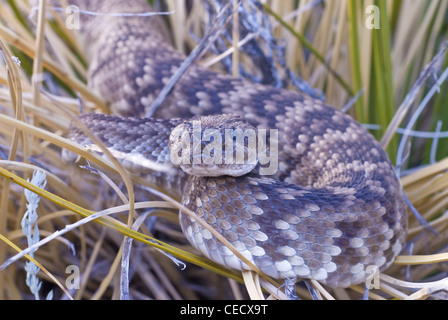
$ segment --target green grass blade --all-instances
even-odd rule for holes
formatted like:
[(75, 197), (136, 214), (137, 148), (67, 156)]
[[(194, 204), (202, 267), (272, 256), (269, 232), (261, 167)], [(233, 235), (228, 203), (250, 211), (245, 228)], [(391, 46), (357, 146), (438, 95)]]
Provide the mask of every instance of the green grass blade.
[[(360, 56), (360, 49), (358, 26), (358, 0), (349, 0), (347, 6), (348, 14), (349, 36), (349, 41), (350, 61), (351, 65), (350, 67), (352, 76), (353, 88), (353, 92), (359, 92), (363, 87), (361, 69), (362, 68)], [(364, 99), (358, 99), (355, 106), (356, 117), (358, 121), (365, 123), (369, 122), (368, 114), (366, 111), (366, 107), (364, 103)]]
[[(379, 9), (381, 14), (380, 25), (380, 29), (373, 29), (373, 44), (372, 48), (373, 52), (373, 68), (372, 73), (373, 77), (369, 112), (370, 110), (370, 119), (381, 126), (382, 130), (377, 133), (377, 139), (383, 134), (393, 117), (396, 109), (394, 99), (394, 90), (392, 72), (391, 50), (390, 43), (391, 39), (390, 22), (388, 18), (387, 5), (386, 0), (376, 0), (375, 3)], [(393, 138), (387, 149), (391, 159), (396, 159), (397, 140)]]

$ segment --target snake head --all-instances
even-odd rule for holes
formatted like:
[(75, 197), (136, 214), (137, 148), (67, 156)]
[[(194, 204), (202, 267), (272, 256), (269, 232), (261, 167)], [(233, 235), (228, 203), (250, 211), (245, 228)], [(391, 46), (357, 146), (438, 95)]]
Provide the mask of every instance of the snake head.
[(258, 163), (257, 154), (257, 139), (256, 129), (252, 126), (241, 120), (240, 117), (232, 115), (218, 115), (214, 116), (207, 116), (195, 118), (184, 122), (173, 129), (170, 136), (169, 142), (171, 162), (175, 165), (179, 165), (183, 171), (191, 175), (204, 176), (220, 176), (224, 175), (237, 176), (245, 175), (254, 169)]

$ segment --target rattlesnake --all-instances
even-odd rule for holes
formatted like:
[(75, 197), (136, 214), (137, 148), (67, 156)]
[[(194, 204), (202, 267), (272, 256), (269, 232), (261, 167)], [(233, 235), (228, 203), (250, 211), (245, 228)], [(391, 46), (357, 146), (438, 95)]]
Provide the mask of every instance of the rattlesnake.
[[(374, 137), (349, 116), (319, 101), (296, 92), (248, 82), (193, 65), (180, 80), (153, 118), (140, 118), (185, 58), (171, 47), (162, 20), (158, 17), (117, 17), (100, 15), (82, 18), (82, 29), (89, 61), (89, 85), (107, 101), (115, 115), (85, 114), (80, 118), (116, 154), (120, 154), (128, 168), (144, 173), (146, 177), (162, 185), (182, 198), (182, 203), (201, 217), (228, 240), (234, 247), (263, 272), (275, 278), (313, 278), (333, 287), (345, 287), (364, 281), (367, 276), (366, 268), (372, 264), (383, 270), (388, 267), (404, 246), (407, 228), (407, 215), (401, 187), (388, 157)], [(247, 174), (237, 177), (227, 175), (218, 177), (190, 176), (170, 162), (169, 139), (172, 130), (186, 119), (215, 114), (228, 114), (238, 117), (256, 129), (278, 130), (278, 164), (273, 175), (259, 175), (259, 166)], [(246, 269), (247, 265), (189, 216), (180, 213), (180, 222), (187, 239), (206, 256), (218, 263), (234, 269)], [(69, 1), (87, 10), (101, 12), (149, 12), (152, 8), (139, 0), (106, 1)], [(92, 144), (80, 129), (72, 128), (69, 138), (85, 145)], [(145, 161), (167, 165), (172, 171), (145, 172)], [(200, 122), (206, 118), (194, 118)]]

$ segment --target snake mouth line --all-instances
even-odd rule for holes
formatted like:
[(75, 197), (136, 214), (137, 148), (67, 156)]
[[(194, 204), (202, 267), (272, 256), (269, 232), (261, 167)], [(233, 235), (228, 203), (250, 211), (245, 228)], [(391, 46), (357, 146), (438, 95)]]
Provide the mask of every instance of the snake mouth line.
[(218, 176), (223, 175), (240, 176), (249, 173), (259, 164), (259, 175), (274, 175), (278, 170), (278, 129), (232, 128), (208, 128), (204, 129), (200, 120), (193, 120), (187, 129), (184, 124), (175, 128), (170, 135), (170, 159), (173, 165), (179, 165), (186, 173), (202, 176)]

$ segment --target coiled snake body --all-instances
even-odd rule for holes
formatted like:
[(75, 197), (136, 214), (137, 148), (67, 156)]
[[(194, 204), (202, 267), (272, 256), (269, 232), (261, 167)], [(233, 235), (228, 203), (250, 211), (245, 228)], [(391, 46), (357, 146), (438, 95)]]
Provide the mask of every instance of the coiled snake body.
[[(89, 85), (109, 102), (113, 111), (121, 116), (87, 114), (82, 116), (83, 121), (100, 137), (109, 148), (126, 155), (124, 160), (136, 171), (143, 167), (137, 163), (145, 160), (170, 165), (168, 142), (171, 130), (183, 120), (162, 120), (171, 118), (186, 119), (191, 117), (218, 114), (231, 114), (239, 116), (257, 129), (278, 129), (278, 169), (274, 175), (261, 177), (256, 170), (241, 177), (188, 177), (182, 170), (173, 166), (176, 174), (160, 172), (146, 175), (181, 195), (183, 204), (205, 220), (250, 261), (268, 275), (277, 278), (299, 277), (316, 279), (333, 287), (345, 287), (365, 280), (367, 266), (376, 265), (381, 270), (387, 268), (403, 247), (406, 235), (407, 217), (400, 184), (386, 155), (377, 141), (352, 118), (318, 101), (299, 93), (246, 82), (193, 65), (181, 79), (155, 116), (160, 119), (138, 118), (151, 104), (163, 86), (185, 58), (170, 46), (161, 23), (157, 17), (121, 17), (99, 16), (82, 20), (90, 66), (89, 71)], [(188, 240), (209, 258), (230, 268), (243, 269), (248, 267), (209, 232), (187, 216), (180, 213), (181, 226)], [(80, 0), (76, 3), (83, 9), (102, 12), (148, 12), (151, 8), (137, 0), (127, 1), (91, 1), (86, 8)], [(90, 143), (80, 130), (73, 128), (69, 138), (83, 144)]]

